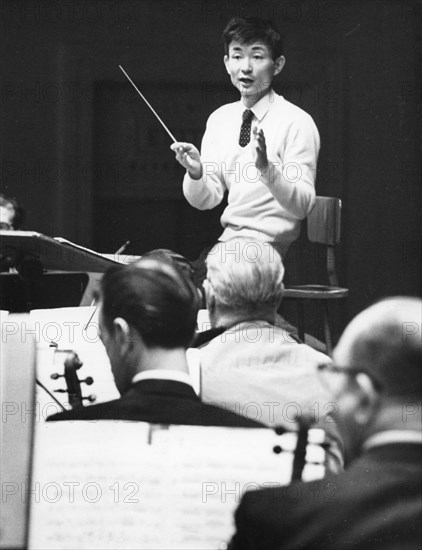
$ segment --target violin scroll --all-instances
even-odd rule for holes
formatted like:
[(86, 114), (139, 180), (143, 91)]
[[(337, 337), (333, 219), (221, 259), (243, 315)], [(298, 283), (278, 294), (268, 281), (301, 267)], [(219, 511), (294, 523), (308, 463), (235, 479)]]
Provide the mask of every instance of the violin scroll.
[(83, 364), (78, 356), (74, 351), (68, 350), (59, 350), (55, 349), (55, 354), (66, 354), (62, 363), (64, 366), (64, 374), (60, 374), (56, 372), (51, 374), (51, 378), (55, 380), (64, 377), (66, 384), (66, 389), (56, 389), (55, 392), (62, 393), (67, 393), (69, 397), (69, 403), (71, 408), (82, 407), (84, 399), (90, 402), (94, 402), (97, 397), (93, 394), (86, 396), (82, 396), (81, 384), (92, 385), (94, 381), (90, 375), (84, 379), (79, 379), (77, 371), (83, 366)]

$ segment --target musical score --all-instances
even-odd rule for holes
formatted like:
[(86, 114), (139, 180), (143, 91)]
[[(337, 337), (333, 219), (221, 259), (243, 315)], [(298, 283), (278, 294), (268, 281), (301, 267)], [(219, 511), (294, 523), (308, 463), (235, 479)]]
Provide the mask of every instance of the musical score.
[[(245, 491), (262, 487), (274, 487), (287, 484), (298, 471), (303, 480), (321, 479), (325, 471), (324, 433), (320, 430), (305, 430), (303, 434), (279, 433), (271, 429), (218, 428), (190, 426), (153, 426), (140, 422), (90, 421), (46, 423), (45, 418), (59, 410), (56, 403), (41, 388), (37, 388), (34, 446), (31, 478), (23, 484), (15, 483), (17, 490), (8, 495), (8, 507), (19, 501), (22, 511), (30, 509), (28, 549), (105, 548), (164, 548), (194, 549), (223, 548), (233, 533), (233, 513)], [(66, 360), (81, 380), (93, 378), (89, 391), (97, 394), (99, 402), (118, 397), (107, 356), (98, 336), (98, 321), (95, 314), (87, 329), (86, 324), (94, 307), (33, 311), (30, 315), (10, 316), (13, 327), (7, 325), (7, 317), (2, 318), (5, 332), (20, 328), (14, 335), (18, 347), (24, 339), (23, 331), (28, 330), (36, 343), (37, 377), (42, 380), (67, 409), (72, 405), (67, 393), (54, 391), (66, 388), (65, 380)], [(88, 397), (83, 390), (79, 398)]]
[[(95, 310), (95, 306), (64, 308), (41, 310), (34, 310), (28, 315), (36, 331), (36, 350), (37, 378), (54, 396), (60, 402), (60, 406), (38, 385), (36, 392), (36, 401), (40, 416), (42, 420), (64, 408), (68, 409), (82, 401), (84, 406), (88, 406), (93, 402), (97, 403), (117, 399), (120, 395), (115, 385), (108, 357), (98, 334), (98, 321), (97, 314), (92, 315)], [(66, 369), (64, 360), (74, 358), (73, 353), (77, 355), (79, 368), (74, 369), (71, 360)], [(80, 389), (78, 379), (85, 382)], [(69, 399), (68, 388), (74, 396)]]
[[(37, 424), (36, 442), (32, 483), (35, 492), (30, 501), (31, 508), (29, 550), (49, 550), (98, 548), (105, 549), (214, 549), (222, 547), (233, 534), (233, 513), (245, 491), (266, 487), (278, 487), (291, 481), (297, 436), (291, 433), (278, 435), (271, 429), (220, 428), (191, 426), (154, 427), (141, 422), (80, 422)], [(312, 462), (324, 460), (323, 449), (315, 442), (321, 442), (319, 430), (310, 430), (307, 453)], [(307, 463), (304, 472), (305, 479), (318, 479), (324, 475), (322, 463)], [(275, 451), (279, 447), (284, 448), (282, 454)]]
[[(95, 305), (86, 307), (64, 308), (32, 311), (29, 317), (36, 327), (37, 357), (37, 378), (58, 400), (64, 408), (71, 408), (69, 401), (64, 376), (58, 376), (52, 382), (52, 374), (65, 375), (64, 360), (67, 353), (75, 352), (82, 365), (77, 370), (80, 380), (88, 380), (92, 378), (92, 384), (89, 384), (89, 394), (84, 396), (85, 388), (81, 389), (84, 407), (93, 402), (97, 403), (119, 398), (119, 393), (115, 385), (109, 360), (104, 347), (99, 338), (98, 331), (98, 317)], [(60, 407), (40, 386), (37, 390), (37, 400), (43, 420), (48, 416), (60, 411)], [(200, 376), (197, 350), (191, 348), (187, 355), (190, 372), (195, 391), (199, 394), (200, 390)], [(95, 396), (95, 400), (89, 396)]]

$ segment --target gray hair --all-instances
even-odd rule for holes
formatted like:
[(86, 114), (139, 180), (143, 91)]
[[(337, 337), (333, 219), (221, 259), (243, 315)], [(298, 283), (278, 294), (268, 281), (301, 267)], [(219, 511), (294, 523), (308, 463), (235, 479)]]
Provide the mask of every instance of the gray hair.
[(207, 259), (207, 279), (212, 289), (216, 304), (220, 308), (228, 310), (249, 311), (266, 308), (276, 310), (282, 298), (284, 269), (280, 255), (270, 243), (240, 237), (217, 243), (209, 253)]

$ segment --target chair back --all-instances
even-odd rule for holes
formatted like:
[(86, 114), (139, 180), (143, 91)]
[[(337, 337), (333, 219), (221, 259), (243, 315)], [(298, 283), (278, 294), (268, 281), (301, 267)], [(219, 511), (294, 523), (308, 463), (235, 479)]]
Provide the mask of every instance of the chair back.
[(315, 205), (307, 219), (307, 225), (308, 239), (312, 242), (334, 246), (340, 242), (341, 210), (341, 200), (337, 198), (317, 196)]
[(338, 280), (335, 263), (335, 245), (339, 244), (341, 232), (341, 208), (342, 204), (340, 198), (317, 196), (315, 205), (307, 219), (307, 227), (308, 239), (312, 242), (326, 245), (327, 249), (327, 274), (331, 286), (338, 286)]

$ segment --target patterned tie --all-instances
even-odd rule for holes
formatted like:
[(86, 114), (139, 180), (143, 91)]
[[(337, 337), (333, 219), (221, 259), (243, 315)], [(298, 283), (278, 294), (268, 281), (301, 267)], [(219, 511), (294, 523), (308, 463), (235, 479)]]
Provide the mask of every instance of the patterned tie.
[(246, 109), (242, 115), (243, 121), (241, 126), (239, 140), (239, 145), (244, 148), (249, 142), (250, 140), (251, 124), (253, 116), (253, 111)]

